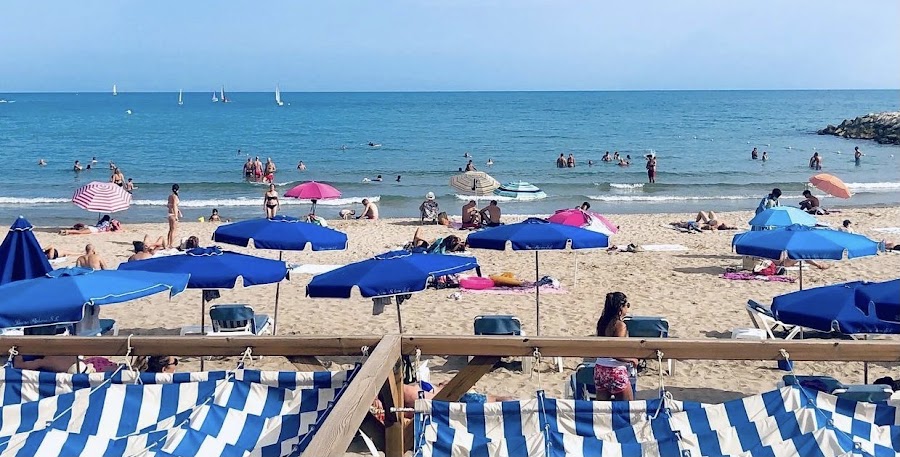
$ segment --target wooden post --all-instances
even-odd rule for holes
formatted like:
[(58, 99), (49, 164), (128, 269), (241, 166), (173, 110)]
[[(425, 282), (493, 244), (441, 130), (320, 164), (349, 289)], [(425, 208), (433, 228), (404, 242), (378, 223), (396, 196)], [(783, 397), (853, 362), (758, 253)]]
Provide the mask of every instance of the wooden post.
[(385, 384), (382, 389), (382, 403), (385, 409), (385, 457), (403, 457), (407, 448), (405, 444), (405, 427), (404, 421), (405, 413), (402, 412), (394, 413), (389, 412), (390, 407), (404, 408), (403, 375), (403, 371), (402, 366), (395, 366), (394, 371)]
[(355, 376), (353, 380), (340, 397), (327, 418), (316, 432), (302, 455), (312, 457), (338, 457), (343, 456), (361, 424), (378, 390), (388, 378), (393, 376), (393, 369), (400, 357), (400, 335), (386, 335), (377, 345), (371, 355)]

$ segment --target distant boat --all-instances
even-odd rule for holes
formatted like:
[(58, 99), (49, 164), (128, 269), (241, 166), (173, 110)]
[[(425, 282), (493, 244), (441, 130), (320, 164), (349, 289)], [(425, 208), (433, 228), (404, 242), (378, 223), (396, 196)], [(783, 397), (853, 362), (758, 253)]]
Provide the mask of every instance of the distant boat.
[(183, 93), (182, 90), (179, 90), (178, 101), (178, 105), (181, 106), (183, 105), (183, 96), (182, 98)]
[(220, 101), (223, 103), (227, 103), (231, 101), (227, 99), (227, 98), (224, 91), (224, 87), (223, 85), (221, 90), (220, 97)]
[(113, 96), (117, 96), (117, 87), (115, 83), (112, 88), (112, 94)]
[(284, 102), (282, 101), (281, 96), (280, 90), (278, 85), (276, 85), (275, 92), (275, 101), (278, 106), (283, 106)]
[(219, 102), (219, 100), (217, 96), (215, 91), (213, 91), (212, 96), (212, 102), (214, 103)]

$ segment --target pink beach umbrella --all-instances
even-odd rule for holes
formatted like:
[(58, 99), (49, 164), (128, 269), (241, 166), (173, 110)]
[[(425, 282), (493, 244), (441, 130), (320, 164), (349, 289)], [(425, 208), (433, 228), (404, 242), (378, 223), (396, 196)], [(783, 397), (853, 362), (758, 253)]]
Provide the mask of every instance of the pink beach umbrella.
[(548, 218), (548, 221), (561, 224), (579, 227), (598, 232), (610, 236), (618, 232), (618, 227), (601, 214), (591, 212), (587, 212), (577, 208), (572, 209), (566, 209), (558, 210)]
[(311, 213), (314, 214), (317, 201), (319, 200), (340, 198), (341, 194), (339, 190), (327, 184), (311, 181), (294, 187), (283, 194), (287, 197), (312, 200), (312, 204)]
[(73, 194), (72, 201), (76, 206), (89, 211), (101, 213), (112, 213), (129, 209), (132, 199), (132, 195), (124, 190), (124, 188), (116, 184), (109, 182), (99, 182), (95, 181), (80, 187)]

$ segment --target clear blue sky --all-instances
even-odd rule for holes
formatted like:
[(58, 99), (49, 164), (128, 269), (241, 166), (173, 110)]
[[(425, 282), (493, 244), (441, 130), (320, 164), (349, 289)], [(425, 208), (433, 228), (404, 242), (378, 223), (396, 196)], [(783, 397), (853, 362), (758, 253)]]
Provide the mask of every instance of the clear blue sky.
[(138, 1), (51, 0), (4, 2), (0, 19), (0, 91), (107, 91), (115, 81), (121, 91), (211, 90), (223, 83), (232, 91), (270, 90), (279, 81), (283, 91), (753, 89), (832, 88), (900, 88), (900, 0), (867, 0), (855, 3), (847, 0), (740, 0), (538, 1), (534, 0), (308, 1)]

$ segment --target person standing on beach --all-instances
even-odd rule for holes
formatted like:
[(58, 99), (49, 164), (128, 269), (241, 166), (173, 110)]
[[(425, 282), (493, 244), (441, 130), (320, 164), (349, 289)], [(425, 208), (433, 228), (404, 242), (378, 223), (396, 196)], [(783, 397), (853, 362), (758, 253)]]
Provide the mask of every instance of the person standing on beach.
[(172, 189), (172, 194), (168, 197), (167, 204), (167, 221), (168, 225), (167, 244), (167, 248), (170, 249), (177, 246), (174, 242), (179, 218), (183, 216), (179, 208), (180, 201), (179, 194), (179, 184), (173, 184)]
[(649, 183), (655, 183), (655, 179), (657, 168), (657, 162), (655, 157), (653, 154), (649, 154), (645, 157), (647, 158), (646, 168), (647, 170)]
[(268, 190), (264, 195), (264, 206), (267, 218), (272, 219), (276, 215), (279, 204), (278, 194), (276, 188), (274, 184), (270, 184)]
[(864, 154), (860, 151), (858, 146), (854, 148), (854, 156), (855, 166), (860, 166), (861, 162), (861, 158)]

